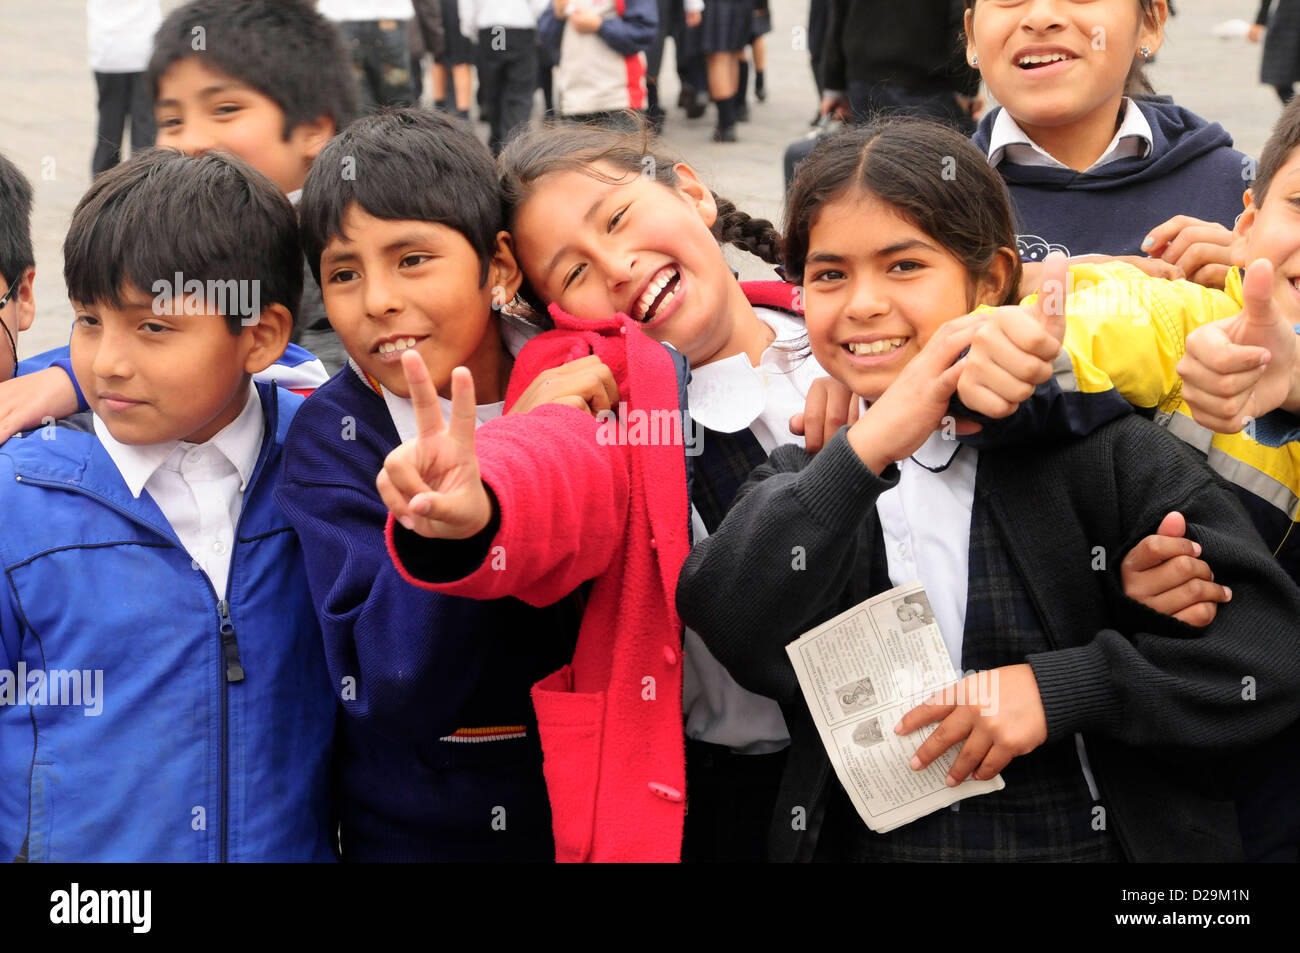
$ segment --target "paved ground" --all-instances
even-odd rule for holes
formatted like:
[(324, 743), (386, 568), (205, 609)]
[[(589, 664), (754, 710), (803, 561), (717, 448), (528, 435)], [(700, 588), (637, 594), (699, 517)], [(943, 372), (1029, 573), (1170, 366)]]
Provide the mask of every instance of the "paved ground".
[[(79, 0), (11, 0), (0, 5), (0, 149), (21, 167), (36, 187), (35, 233), (36, 237), (38, 321), (20, 343), (20, 353), (30, 354), (66, 341), (69, 314), (61, 276), (61, 241), (75, 203), (87, 186), (95, 120), (94, 85), (86, 60), (85, 5)], [(775, 26), (768, 38), (769, 102), (752, 105), (753, 122), (740, 127), (741, 143), (722, 145), (711, 143), (712, 118), (688, 121), (675, 109), (665, 132), (671, 147), (697, 167), (714, 189), (752, 213), (777, 218), (781, 206), (781, 155), (787, 143), (805, 134), (817, 101), (806, 52), (807, 0), (777, 0), (773, 5)], [(1179, 15), (1171, 21), (1165, 46), (1150, 73), (1158, 90), (1174, 94), (1180, 103), (1206, 117), (1224, 123), (1243, 150), (1257, 155), (1279, 110), (1274, 93), (1257, 83), (1259, 49), (1241, 40), (1216, 40), (1211, 27), (1231, 18), (1253, 19), (1257, 0), (1178, 0)], [(677, 90), (670, 52), (663, 69), (665, 102), (675, 102)], [(754, 273), (755, 261), (737, 262), (745, 274)], [(164, 10), (177, 6), (177, 0), (164, 0)]]

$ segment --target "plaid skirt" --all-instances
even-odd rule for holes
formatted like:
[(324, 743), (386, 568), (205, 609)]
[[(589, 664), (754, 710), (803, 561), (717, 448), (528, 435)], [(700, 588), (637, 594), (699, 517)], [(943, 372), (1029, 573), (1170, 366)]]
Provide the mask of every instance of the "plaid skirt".
[(699, 27), (688, 32), (688, 47), (697, 53), (739, 52), (749, 43), (753, 30), (755, 0), (708, 0), (704, 8), (702, 21)]

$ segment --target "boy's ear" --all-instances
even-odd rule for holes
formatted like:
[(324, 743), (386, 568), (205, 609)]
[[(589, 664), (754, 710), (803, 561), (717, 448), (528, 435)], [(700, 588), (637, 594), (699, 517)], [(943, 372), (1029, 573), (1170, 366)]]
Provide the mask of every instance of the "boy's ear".
[(1230, 246), (1230, 258), (1232, 265), (1242, 268), (1246, 266), (1248, 259), (1249, 238), (1258, 210), (1254, 203), (1252, 190), (1247, 189), (1243, 196), (1245, 209), (1238, 217), (1232, 230), (1233, 236)]
[(313, 161), (326, 144), (335, 134), (337, 128), (334, 118), (323, 115), (314, 120), (300, 123), (292, 130), (290, 137), (305, 158)]
[(973, 8), (968, 8), (964, 14), (964, 34), (966, 42), (966, 59), (968, 63), (972, 62), (976, 54), (973, 38)]
[(263, 308), (256, 323), (241, 328), (241, 336), (247, 336), (248, 346), (244, 362), (244, 370), (252, 375), (268, 368), (283, 355), (291, 338), (293, 326), (293, 316), (283, 304), (273, 303)]
[(522, 284), (523, 274), (519, 266), (513, 250), (513, 239), (508, 231), (499, 231), (496, 236), (496, 246), (489, 267), (489, 283), (493, 291), (493, 304), (503, 306), (513, 300)]
[(16, 331), (20, 333), (30, 328), (33, 324), (35, 315), (34, 286), (35, 266), (26, 269), (19, 278), (19, 286), (14, 297), (15, 305), (17, 309), (16, 322)]
[(677, 187), (688, 198), (707, 227), (712, 228), (717, 218), (718, 211), (716, 200), (712, 192), (702, 181), (691, 167), (685, 163), (677, 163), (672, 167), (679, 181)]

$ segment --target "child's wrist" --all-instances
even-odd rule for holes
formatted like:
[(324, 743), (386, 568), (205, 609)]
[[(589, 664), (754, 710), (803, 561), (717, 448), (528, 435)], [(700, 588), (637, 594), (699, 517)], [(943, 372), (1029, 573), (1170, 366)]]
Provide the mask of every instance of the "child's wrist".
[(870, 429), (865, 429), (861, 426), (855, 425), (849, 428), (847, 435), (848, 442), (863, 464), (872, 472), (879, 476), (891, 465), (896, 462), (895, 458), (881, 448)]

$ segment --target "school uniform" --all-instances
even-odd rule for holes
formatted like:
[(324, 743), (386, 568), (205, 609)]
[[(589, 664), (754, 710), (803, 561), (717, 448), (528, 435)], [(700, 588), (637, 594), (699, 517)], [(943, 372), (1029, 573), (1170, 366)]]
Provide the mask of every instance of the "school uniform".
[(739, 52), (748, 44), (753, 28), (754, 0), (706, 0), (701, 23), (695, 33), (695, 51), (700, 53)]
[(65, 429), (13, 439), (0, 450), (0, 496), (5, 514), (0, 559), (9, 583), (0, 594), (0, 679), (16, 671), (99, 672), (103, 688), (98, 712), (49, 700), (0, 706), (0, 856), (20, 861), (131, 862), (332, 861), (329, 768), (335, 712), (297, 538), (272, 499), (288, 426), (302, 399), (270, 384), (252, 385), (240, 416), (205, 444), (120, 445), (97, 419), (91, 433)]
[(619, 424), (565, 406), (543, 405), (524, 415), (500, 417), (479, 428), (474, 446), (482, 479), (496, 501), (494, 521), (467, 541), (428, 540), (388, 520), (389, 551), (403, 578), (422, 589), (477, 599), (519, 598), (534, 605), (547, 605), (582, 588), (586, 604), (572, 661), (538, 682), (532, 690), (553, 817), (557, 861), (675, 862), (680, 859), (686, 791), (682, 725), (681, 629), (673, 601), (677, 573), (689, 547), (686, 459), (681, 441), (646, 429), (646, 421), (669, 419), (683, 410), (686, 366), (680, 354), (646, 336), (637, 323), (622, 315), (598, 321), (573, 318), (554, 305), (549, 309), (557, 329), (538, 336), (521, 351), (512, 373), (505, 406), (509, 407), (540, 372), (593, 352), (611, 369), (623, 401)]
[(603, 17), (600, 28), (594, 33), (585, 34), (568, 28), (568, 20), (555, 17), (553, 7), (548, 6), (541, 16), (538, 27), (539, 40), (559, 53), (554, 80), (555, 112), (572, 119), (607, 120), (620, 110), (640, 110), (646, 107), (646, 51), (654, 40), (658, 25), (657, 0), (591, 0), (585, 5), (586, 11)]
[(152, 98), (146, 73), (154, 34), (163, 20), (158, 0), (89, 0), (87, 7), (87, 30), (90, 65), (96, 82), (98, 105), (98, 126), (92, 164), (92, 177), (120, 162), (124, 123), (129, 119), (131, 151), (138, 152), (153, 145), (156, 137)]
[(1300, 3), (1295, 0), (1261, 0), (1255, 23), (1266, 26), (1260, 68), (1260, 81), (1276, 88), (1283, 102), (1289, 102), (1295, 81), (1300, 80)]
[[(570, 599), (537, 608), (511, 598), (477, 601), (429, 592), (403, 581), (389, 557), (383, 536), (387, 511), (373, 483), (388, 453), (416, 433), (411, 401), (388, 392), (350, 363), (303, 406), (287, 437), (284, 471), (275, 499), (302, 539), (307, 578), (320, 624), (331, 683), (342, 707), (334, 770), (339, 789), (340, 841), (345, 862), (548, 861), (555, 855), (530, 686), (571, 657), (580, 612)], [(501, 402), (477, 408), (481, 422), (501, 416)]]
[(1253, 160), (1232, 148), (1232, 139), (1219, 123), (1209, 123), (1164, 97), (1126, 98), (1116, 134), (1098, 161), (1083, 173), (1068, 168), (1034, 144), (1002, 106), (990, 111), (982, 120), (971, 141), (984, 152), (1007, 184), (1016, 223), (1018, 249), (1024, 261), (1040, 261), (1055, 249), (1071, 256), (1098, 254), (1116, 256), (1144, 254), (1140, 245), (1150, 230), (1176, 215), (1184, 214), (1232, 228), (1242, 209), (1242, 196)]
[[(758, 861), (764, 858), (764, 836), (772, 811), (790, 737), (777, 702), (741, 687), (710, 652), (696, 632), (685, 629), (684, 702), (689, 804), (682, 857), (689, 861)], [(740, 283), (757, 316), (775, 335), (755, 367), (745, 353), (693, 369), (687, 389), (691, 418), (700, 429), (698, 455), (691, 458), (692, 544), (703, 540), (720, 524), (737, 491), (754, 468), (779, 446), (804, 443), (789, 431), (789, 417), (804, 411), (811, 382), (826, 375), (808, 351), (806, 327), (800, 315), (790, 308), (796, 288), (778, 280)]]
[[(1033, 669), (1046, 714), (1048, 742), (1004, 769), (1006, 787), (879, 836), (870, 832), (853, 811), (829, 764), (784, 648), (798, 635), (897, 582), (882, 497), (916, 475), (910, 461), (875, 475), (862, 464), (842, 431), (814, 458), (794, 447), (780, 448), (751, 477), (718, 532), (694, 548), (679, 578), (678, 610), (742, 684), (780, 701), (793, 739), (769, 839), (774, 860), (1238, 860), (1243, 851), (1227, 783), (1216, 771), (1225, 755), (1271, 736), (1300, 713), (1300, 658), (1289, 647), (1300, 594), (1253, 533), (1239, 504), (1185, 447), (1147, 422), (1129, 416), (1102, 427), (1087, 440), (1023, 450), (979, 451), (973, 465), (960, 667), (965, 669), (1028, 663)], [(1209, 627), (1196, 630), (1124, 597), (1118, 569), (1123, 556), (1175, 505), (1186, 515), (1194, 537), (1217, 556), (1216, 579), (1231, 586), (1235, 595)], [(1243, 702), (1241, 672), (1275, 686), (1266, 706)], [(961, 603), (949, 584), (952, 568), (940, 573), (931, 598)], [(793, 576), (790, 545), (804, 547), (806, 570)], [(924, 525), (928, 517), (907, 506), (907, 520)], [(1100, 548), (1106, 569), (1093, 571)]]
[(551, 3), (547, 0), (459, 0), (458, 14), (461, 32), (468, 38), (477, 40), (477, 69), (483, 105), (490, 122), (489, 144), (494, 154), (498, 154), (515, 129), (527, 123), (531, 115), (538, 75), (537, 26), (540, 16)]

